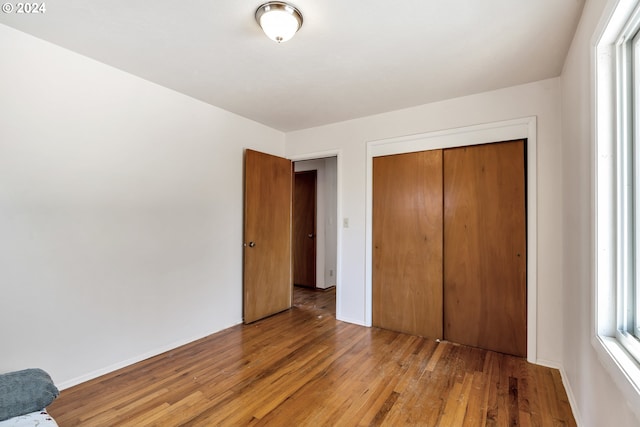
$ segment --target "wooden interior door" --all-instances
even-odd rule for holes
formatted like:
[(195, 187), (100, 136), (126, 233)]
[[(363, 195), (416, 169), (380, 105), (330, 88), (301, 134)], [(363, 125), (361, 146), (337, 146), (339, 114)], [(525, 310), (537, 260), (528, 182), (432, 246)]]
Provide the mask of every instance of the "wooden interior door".
[(526, 321), (526, 221), (525, 198), (525, 142), (515, 141), (449, 149), (444, 150), (444, 338), (451, 341), (524, 357), (526, 353), (527, 326)]
[(246, 324), (290, 308), (292, 299), (292, 274), (291, 270), (292, 260), (291, 240), (292, 226), (292, 163), (287, 159), (251, 150), (245, 150), (245, 173), (244, 236), (243, 317)]
[(317, 189), (317, 170), (295, 172), (294, 181), (293, 214), (293, 268), (294, 284), (309, 287), (316, 288), (316, 211)]
[(373, 158), (373, 231), (372, 318), (374, 326), (432, 338), (442, 338), (443, 328), (442, 268), (443, 264), (442, 150), (420, 152), (379, 157)]

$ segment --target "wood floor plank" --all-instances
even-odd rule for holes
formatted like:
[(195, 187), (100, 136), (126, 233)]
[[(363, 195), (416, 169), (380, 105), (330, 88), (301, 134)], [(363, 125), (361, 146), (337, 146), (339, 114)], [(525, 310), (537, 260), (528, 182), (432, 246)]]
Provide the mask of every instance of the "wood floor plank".
[(486, 423), (485, 417), (488, 398), (488, 390), (486, 376), (481, 372), (478, 371), (473, 373), (472, 384), (465, 417), (462, 424), (463, 427), (484, 427)]
[(239, 325), (152, 358), (65, 390), (48, 409), (61, 427), (78, 426), (352, 426), (366, 425), (387, 426), (520, 426), (576, 425), (558, 370), (529, 364), (523, 359), (447, 342), (440, 342), (396, 332), (344, 323), (335, 319), (335, 292), (295, 288), (294, 308), (250, 325)]

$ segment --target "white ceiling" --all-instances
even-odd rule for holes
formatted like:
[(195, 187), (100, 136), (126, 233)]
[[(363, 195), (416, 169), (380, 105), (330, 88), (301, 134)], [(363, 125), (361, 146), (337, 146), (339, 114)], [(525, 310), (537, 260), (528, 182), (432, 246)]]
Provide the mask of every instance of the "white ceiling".
[(0, 14), (2, 23), (156, 83), (283, 131), (291, 131), (559, 76), (585, 0), (408, 0), (393, 2), (378, 0), (296, 0), (291, 2), (304, 14), (304, 24), (293, 40), (279, 45), (268, 39), (255, 22), (254, 13), (262, 0), (57, 0), (46, 3), (46, 13), (38, 15)]

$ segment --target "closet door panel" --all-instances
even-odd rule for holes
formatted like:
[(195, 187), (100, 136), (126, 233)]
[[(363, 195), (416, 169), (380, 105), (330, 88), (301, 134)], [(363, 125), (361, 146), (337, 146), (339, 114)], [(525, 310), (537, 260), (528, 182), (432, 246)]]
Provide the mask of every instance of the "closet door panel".
[(377, 157), (373, 159), (373, 225), (372, 318), (374, 326), (432, 338), (441, 338), (443, 329), (442, 266), (443, 233), (442, 222), (442, 150), (434, 150), (414, 153)]
[(443, 157), (444, 183), (444, 338), (450, 341), (520, 356), (526, 357), (526, 239), (525, 174), (525, 142), (518, 141), (445, 149)]

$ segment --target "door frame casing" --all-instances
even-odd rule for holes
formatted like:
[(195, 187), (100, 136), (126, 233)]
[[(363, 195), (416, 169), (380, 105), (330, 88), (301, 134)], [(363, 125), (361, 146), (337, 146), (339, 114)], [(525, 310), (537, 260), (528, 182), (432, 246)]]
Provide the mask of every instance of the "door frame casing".
[(527, 213), (527, 360), (532, 363), (537, 363), (537, 133), (537, 116), (516, 119), (462, 127), (392, 138), (370, 141), (366, 145), (366, 174), (365, 263), (365, 326), (372, 326), (372, 200), (373, 188), (372, 177), (373, 157), (388, 155), (475, 145), (519, 139), (527, 139), (526, 189)]
[[(308, 160), (317, 160), (332, 157), (336, 157), (336, 220), (339, 221), (342, 216), (342, 156), (343, 154), (341, 149), (328, 150), (289, 156), (286, 157), (293, 162)], [(339, 320), (349, 321), (349, 320), (341, 318), (340, 313), (342, 313), (342, 298), (339, 289), (342, 289), (342, 248), (343, 246), (342, 227), (337, 226), (336, 247), (336, 269), (335, 273), (336, 285), (336, 318)]]

